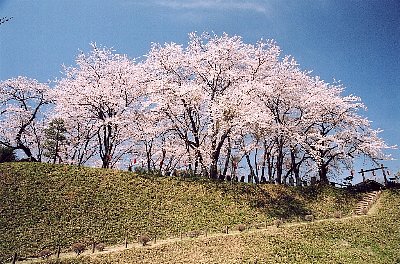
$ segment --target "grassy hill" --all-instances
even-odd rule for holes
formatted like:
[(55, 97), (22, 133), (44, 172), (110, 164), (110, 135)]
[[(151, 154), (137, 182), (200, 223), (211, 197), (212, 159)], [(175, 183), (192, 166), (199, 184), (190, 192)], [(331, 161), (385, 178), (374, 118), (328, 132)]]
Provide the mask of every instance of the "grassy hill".
[(250, 224), (269, 222), (281, 217), (295, 221), (307, 214), (313, 213), (317, 218), (331, 217), (334, 211), (340, 210), (348, 215), (359, 198), (358, 194), (351, 194), (339, 189), (328, 187), (321, 188), (315, 187), (299, 188), (270, 185), (258, 185), (212, 181), (204, 179), (196, 179), (150, 176), (118, 171), (61, 165), (54, 165), (39, 163), (2, 163), (0, 167), (0, 263), (17, 252), (19, 256), (31, 256), (46, 248), (53, 250), (59, 243), (65, 249), (75, 242), (89, 243), (94, 240), (110, 245), (123, 242), (125, 235), (130, 241), (135, 240), (137, 234), (146, 233), (150, 235), (156, 234), (160, 238), (183, 232), (195, 230), (220, 230), (227, 225), (233, 226), (239, 223)]
[(60, 262), (52, 260), (44, 263), (83, 264), (129, 263), (253, 263), (349, 263), (371, 263), (394, 264), (400, 263), (400, 191), (385, 191), (380, 200), (370, 215), (341, 219), (331, 219), (324, 221), (305, 224), (286, 225), (278, 229), (274, 227), (254, 232), (246, 232), (238, 234), (192, 240), (181, 241), (154, 247), (142, 247), (109, 254), (66, 259)]

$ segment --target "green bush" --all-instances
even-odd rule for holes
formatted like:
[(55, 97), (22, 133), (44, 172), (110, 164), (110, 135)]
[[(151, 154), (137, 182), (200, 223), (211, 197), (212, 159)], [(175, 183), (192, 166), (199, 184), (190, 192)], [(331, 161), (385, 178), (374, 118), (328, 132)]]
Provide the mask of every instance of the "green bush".
[(82, 243), (77, 242), (77, 243), (72, 244), (71, 248), (73, 252), (74, 251), (77, 255), (79, 255), (85, 251), (86, 250), (86, 246)]
[(105, 247), (105, 244), (103, 243), (98, 243), (97, 245), (96, 243), (95, 249), (99, 251), (104, 251)]
[(13, 162), (17, 160), (17, 158), (13, 149), (8, 147), (2, 146), (0, 144), (0, 163), (9, 162)]
[(138, 239), (139, 243), (143, 245), (144, 246), (146, 246), (149, 241), (150, 243), (150, 239), (151, 240), (149, 236), (145, 234), (141, 235), (140, 235)]
[(237, 230), (241, 232), (245, 231), (246, 229), (246, 225), (242, 224), (238, 224), (240, 225), (237, 225)]
[(49, 258), (52, 254), (52, 252), (48, 249), (44, 249), (40, 251), (38, 255), (39, 258), (45, 259)]

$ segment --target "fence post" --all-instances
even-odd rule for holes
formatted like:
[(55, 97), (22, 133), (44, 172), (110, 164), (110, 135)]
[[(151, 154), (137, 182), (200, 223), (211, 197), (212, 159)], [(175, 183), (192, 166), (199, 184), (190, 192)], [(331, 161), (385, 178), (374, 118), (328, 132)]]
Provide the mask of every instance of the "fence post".
[(381, 164), (381, 167), (384, 179), (385, 186), (389, 185), (388, 184), (388, 183), (385, 170), (384, 171), (384, 166), (385, 165)]
[(365, 170), (361, 169), (361, 173), (363, 180), (364, 183), (365, 181), (365, 176), (364, 171)]
[(229, 228), (230, 227), (226, 226), (226, 234), (229, 234)]
[(57, 254), (57, 258), (59, 258), (61, 250), (61, 246), (59, 245), (58, 244)]
[(316, 184), (316, 177), (314, 176), (312, 177), (311, 178), (311, 182), (310, 183), (312, 186)]
[(128, 246), (128, 240), (126, 235), (125, 237), (125, 248), (129, 247)]
[(93, 242), (92, 247), (92, 253), (96, 252), (95, 251), (96, 242)]
[(154, 244), (158, 243), (157, 242), (157, 237), (155, 233), (154, 238)]

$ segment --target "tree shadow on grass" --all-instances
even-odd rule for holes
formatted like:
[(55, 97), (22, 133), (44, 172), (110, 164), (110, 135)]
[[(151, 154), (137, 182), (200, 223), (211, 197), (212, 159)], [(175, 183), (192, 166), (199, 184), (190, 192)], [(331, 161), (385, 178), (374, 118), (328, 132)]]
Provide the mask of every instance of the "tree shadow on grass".
[(270, 200), (268, 205), (264, 207), (267, 214), (273, 217), (280, 218), (289, 219), (299, 217), (301, 217), (305, 215), (310, 214), (310, 210), (307, 208), (305, 203), (294, 197), (289, 195), (283, 195), (281, 196)]
[(311, 213), (305, 202), (296, 197), (297, 192), (293, 192), (288, 188), (282, 189), (282, 186), (278, 186), (270, 188), (264, 188), (254, 184), (236, 183), (233, 185), (228, 186), (220, 183), (217, 187), (225, 193), (232, 193), (234, 190), (236, 197), (241, 197), (253, 208), (272, 218), (279, 218), (290, 219), (304, 216)]

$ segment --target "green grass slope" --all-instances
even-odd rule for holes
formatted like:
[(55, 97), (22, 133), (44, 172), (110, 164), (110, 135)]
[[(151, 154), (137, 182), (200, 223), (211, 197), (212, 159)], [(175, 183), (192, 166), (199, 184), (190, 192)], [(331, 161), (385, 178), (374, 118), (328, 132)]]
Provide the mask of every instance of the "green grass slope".
[(223, 236), (171, 243), (152, 247), (131, 249), (111, 254), (91, 256), (67, 259), (60, 261), (52, 260), (45, 263), (81, 264), (136, 263), (259, 263), (358, 263), (362, 264), (369, 263), (395, 264), (400, 263), (400, 191), (385, 191), (377, 205), (376, 211), (369, 215), (343, 219), (336, 219), (306, 224), (289, 225), (278, 229), (273, 227), (255, 232), (246, 232), (235, 235)]
[(289, 188), (281, 186), (238, 183), (234, 184), (226, 182), (140, 175), (120, 171), (38, 163), (2, 163), (0, 167), (0, 263), (8, 259), (16, 252), (20, 256), (32, 256), (45, 248), (52, 250), (59, 244), (65, 249), (75, 242), (89, 243), (94, 240), (110, 245), (123, 242), (125, 235), (132, 241), (139, 233), (156, 234), (160, 238), (183, 232), (195, 230), (219, 230), (226, 225), (234, 226), (239, 223), (251, 224), (263, 222), (270, 222), (279, 217), (296, 220), (311, 212), (318, 218), (331, 217), (332, 213), (339, 209), (348, 215), (359, 197), (336, 188)]

